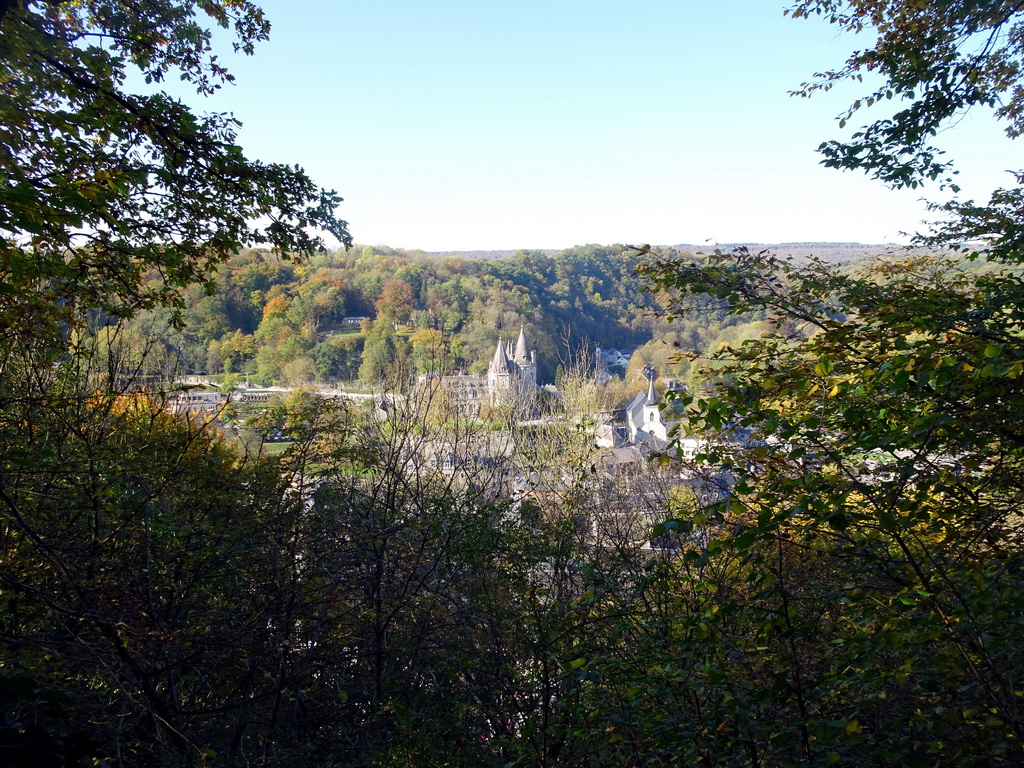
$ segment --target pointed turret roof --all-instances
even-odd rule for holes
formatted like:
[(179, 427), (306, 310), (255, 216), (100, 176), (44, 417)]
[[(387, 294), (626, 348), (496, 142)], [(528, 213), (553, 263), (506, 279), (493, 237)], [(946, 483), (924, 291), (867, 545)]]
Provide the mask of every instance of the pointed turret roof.
[(497, 373), (509, 373), (509, 361), (505, 346), (503, 339), (499, 338), (499, 340), (495, 354), (490, 367), (492, 372)]
[(516, 362), (522, 365), (527, 365), (532, 362), (530, 349), (526, 340), (525, 333), (525, 328), (522, 324), (515, 349), (514, 358)]

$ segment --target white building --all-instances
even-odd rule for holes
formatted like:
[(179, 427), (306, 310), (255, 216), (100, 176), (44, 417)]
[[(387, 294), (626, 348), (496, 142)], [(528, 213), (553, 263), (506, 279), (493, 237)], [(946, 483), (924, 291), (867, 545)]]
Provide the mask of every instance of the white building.
[(672, 424), (664, 420), (654, 390), (654, 380), (652, 377), (649, 381), (648, 391), (639, 393), (626, 407), (626, 413), (629, 441), (638, 444), (647, 443), (659, 447), (664, 447), (668, 442), (668, 434)]

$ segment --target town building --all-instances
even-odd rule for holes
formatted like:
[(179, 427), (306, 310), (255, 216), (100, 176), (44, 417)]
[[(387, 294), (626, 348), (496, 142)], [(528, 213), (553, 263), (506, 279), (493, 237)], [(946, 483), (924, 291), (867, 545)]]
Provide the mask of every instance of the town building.
[(224, 393), (217, 391), (198, 392), (194, 391), (185, 391), (172, 396), (167, 399), (167, 406), (173, 413), (185, 413), (191, 417), (198, 416), (213, 418), (219, 416), (228, 401), (228, 397)]

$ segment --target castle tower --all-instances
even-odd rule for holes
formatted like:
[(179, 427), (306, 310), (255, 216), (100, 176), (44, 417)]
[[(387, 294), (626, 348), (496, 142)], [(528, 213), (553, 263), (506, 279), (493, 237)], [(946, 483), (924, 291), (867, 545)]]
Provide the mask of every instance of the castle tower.
[(536, 353), (530, 349), (525, 336), (525, 326), (521, 325), (520, 331), (514, 353), (513, 359), (520, 371), (520, 377), (521, 385), (525, 391), (531, 391), (537, 389), (537, 376)]
[(515, 345), (500, 338), (488, 370), (487, 377), (491, 403), (495, 404), (511, 396), (520, 403), (525, 402), (527, 394), (535, 392), (537, 388), (537, 376), (536, 353), (530, 349), (525, 334), (525, 328), (521, 326), (519, 337)]
[(502, 399), (512, 388), (512, 362), (509, 358), (504, 340), (499, 338), (496, 350), (488, 369), (487, 378), (490, 398), (492, 405)]

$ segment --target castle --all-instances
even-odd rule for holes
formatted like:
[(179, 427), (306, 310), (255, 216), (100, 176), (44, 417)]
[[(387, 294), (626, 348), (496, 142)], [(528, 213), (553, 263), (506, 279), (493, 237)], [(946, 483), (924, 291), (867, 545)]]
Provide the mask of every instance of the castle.
[(488, 392), (491, 404), (495, 405), (503, 401), (522, 399), (525, 396), (537, 390), (537, 376), (536, 353), (530, 349), (525, 336), (525, 328), (522, 326), (514, 349), (510, 341), (506, 346), (500, 338), (487, 374)]
[(430, 378), (422, 375), (421, 384), (431, 382), (449, 395), (458, 410), (469, 416), (477, 417), (483, 405), (494, 406), (505, 404), (524, 406), (538, 388), (537, 376), (536, 352), (530, 349), (525, 332), (525, 327), (521, 326), (515, 345), (500, 338), (486, 374), (477, 375), (459, 374)]

